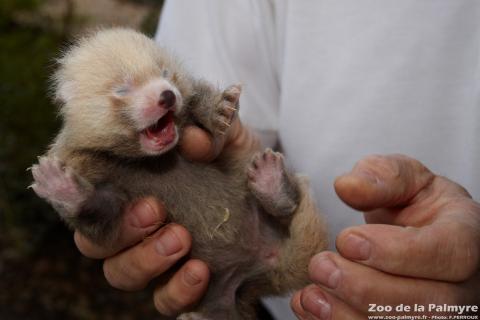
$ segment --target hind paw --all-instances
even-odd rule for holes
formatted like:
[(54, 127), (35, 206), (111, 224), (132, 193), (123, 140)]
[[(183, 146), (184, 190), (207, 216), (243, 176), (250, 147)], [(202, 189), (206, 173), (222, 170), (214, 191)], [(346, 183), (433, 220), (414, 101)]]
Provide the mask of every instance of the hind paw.
[(251, 191), (260, 202), (264, 209), (274, 216), (285, 216), (294, 212), (298, 203), (298, 188), (293, 178), (291, 178), (286, 169), (284, 163), (283, 155), (270, 149), (266, 149), (263, 153), (259, 153), (254, 156), (247, 172), (248, 178), (248, 185)]
[(63, 167), (62, 163), (57, 158), (43, 156), (39, 158), (39, 163), (32, 166), (31, 170), (34, 180), (31, 187), (39, 197), (43, 198), (53, 205), (61, 215), (65, 218), (73, 217), (77, 212), (82, 203), (86, 200), (92, 189), (88, 183), (79, 177), (75, 175), (71, 169), (67, 167)]
[(258, 192), (264, 194), (273, 194), (279, 192), (282, 184), (284, 172), (283, 156), (281, 154), (270, 149), (266, 149), (262, 154), (258, 153), (253, 157), (250, 168), (248, 170), (249, 184)]

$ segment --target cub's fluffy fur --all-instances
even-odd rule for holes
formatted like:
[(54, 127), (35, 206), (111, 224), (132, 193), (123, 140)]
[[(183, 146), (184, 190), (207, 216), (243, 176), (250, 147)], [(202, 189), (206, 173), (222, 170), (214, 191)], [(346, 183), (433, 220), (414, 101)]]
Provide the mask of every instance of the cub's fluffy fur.
[(194, 124), (206, 129), (218, 143), (222, 144), (237, 114), (240, 86), (231, 86), (222, 91), (201, 80), (192, 78), (165, 50), (157, 47), (152, 40), (132, 30), (113, 29), (98, 32), (79, 41), (66, 52), (54, 77), (56, 98), (60, 102), (63, 127), (48, 152), (32, 168), (34, 179), (33, 188), (38, 195), (49, 201), (67, 223), (101, 245), (109, 245), (117, 240), (122, 213), (127, 205), (144, 196), (153, 195), (162, 200), (169, 212), (169, 220), (185, 226), (192, 233), (193, 241), (190, 256), (207, 262), (212, 274), (207, 295), (192, 312), (181, 315), (180, 319), (255, 319), (253, 307), (260, 296), (279, 295), (307, 284), (307, 265), (311, 256), (325, 248), (325, 230), (311, 199), (305, 182), (285, 169), (282, 155), (269, 150), (253, 150), (235, 158), (220, 157), (208, 164), (188, 162), (178, 153), (176, 145), (185, 125)]

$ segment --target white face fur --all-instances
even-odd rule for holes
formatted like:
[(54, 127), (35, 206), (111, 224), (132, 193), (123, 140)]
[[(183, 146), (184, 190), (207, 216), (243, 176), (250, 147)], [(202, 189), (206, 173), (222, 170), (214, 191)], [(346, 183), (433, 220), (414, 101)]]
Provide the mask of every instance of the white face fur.
[(188, 92), (188, 87), (182, 79), (182, 70), (176, 60), (163, 49), (158, 47), (151, 39), (131, 30), (117, 28), (97, 32), (91, 36), (83, 38), (59, 59), (59, 68), (53, 76), (55, 95), (62, 105), (61, 112), (64, 119), (66, 133), (79, 147), (97, 150), (106, 150), (123, 156), (132, 157), (151, 155), (160, 155), (172, 149), (178, 143), (178, 130), (174, 121), (178, 116), (183, 103), (181, 92)]
[(149, 80), (141, 85), (137, 87), (131, 81), (127, 80), (120, 86), (113, 89), (113, 97), (119, 100), (128, 101), (129, 107), (126, 109), (129, 117), (139, 133), (139, 142), (142, 150), (145, 154), (152, 155), (160, 155), (172, 149), (178, 143), (178, 130), (173, 118), (180, 112), (182, 105), (182, 98), (176, 86), (163, 77), (158, 77)]

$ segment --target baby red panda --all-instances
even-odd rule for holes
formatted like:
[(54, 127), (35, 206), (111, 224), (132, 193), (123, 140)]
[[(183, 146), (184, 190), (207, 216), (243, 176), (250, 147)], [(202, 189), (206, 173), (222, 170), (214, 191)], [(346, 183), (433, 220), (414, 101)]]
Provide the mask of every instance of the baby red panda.
[(54, 93), (61, 106), (60, 111), (63, 121), (63, 127), (48, 151), (32, 168), (34, 191), (51, 204), (68, 224), (99, 244), (108, 245), (116, 241), (119, 231), (119, 222), (126, 206), (140, 198), (152, 195), (163, 201), (169, 213), (168, 220), (185, 226), (193, 236), (190, 256), (207, 262), (212, 275), (206, 296), (191, 312), (180, 315), (179, 319), (255, 319), (253, 306), (261, 296), (280, 295), (307, 284), (307, 268), (310, 257), (326, 247), (325, 227), (311, 200), (304, 180), (292, 174), (286, 169), (282, 155), (269, 149), (234, 158), (220, 157), (208, 164), (189, 162), (178, 153), (177, 144), (185, 126), (192, 124), (205, 128), (220, 145), (237, 115), (241, 88), (235, 85), (219, 90), (207, 82), (191, 77), (173, 57), (144, 35), (128, 29), (113, 29), (101, 31), (81, 39), (68, 50), (59, 61), (59, 67), (54, 76)]

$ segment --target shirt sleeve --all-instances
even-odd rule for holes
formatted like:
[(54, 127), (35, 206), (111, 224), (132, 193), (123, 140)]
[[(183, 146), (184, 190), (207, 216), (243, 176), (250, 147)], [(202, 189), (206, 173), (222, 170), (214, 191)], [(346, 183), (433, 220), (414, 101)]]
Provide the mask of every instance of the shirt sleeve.
[(257, 131), (266, 145), (274, 145), (277, 137), (280, 87), (278, 69), (277, 37), (275, 33), (275, 17), (274, 7), (271, 1), (221, 0), (174, 0), (165, 3), (156, 35), (156, 42), (175, 53), (195, 77), (203, 78), (221, 87), (241, 83), (243, 88), (240, 104), (240, 116), (243, 122)]

